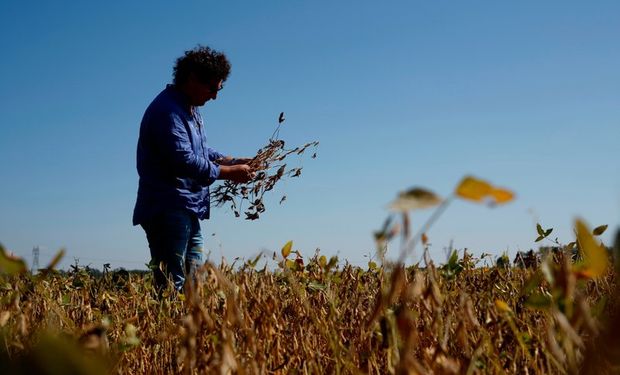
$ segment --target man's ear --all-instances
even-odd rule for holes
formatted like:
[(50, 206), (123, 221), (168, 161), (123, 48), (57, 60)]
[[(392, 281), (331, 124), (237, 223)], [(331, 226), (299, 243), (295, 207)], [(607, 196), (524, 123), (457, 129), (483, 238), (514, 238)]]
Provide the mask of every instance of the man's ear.
[(194, 72), (190, 72), (187, 77), (186, 84), (188, 84), (192, 85), (200, 82), (199, 81), (197, 74)]

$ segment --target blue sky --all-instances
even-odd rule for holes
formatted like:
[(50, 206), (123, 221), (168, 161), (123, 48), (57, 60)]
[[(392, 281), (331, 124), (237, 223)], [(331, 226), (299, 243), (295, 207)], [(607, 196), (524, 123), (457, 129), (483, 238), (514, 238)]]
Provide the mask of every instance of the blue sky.
[[(135, 151), (140, 119), (147, 105), (171, 79), (172, 65), (179, 54), (199, 43), (224, 51), (232, 62), (232, 74), (218, 99), (202, 108), (210, 144), (222, 152), (238, 156), (253, 155), (269, 138), (281, 110), (288, 116), (280, 135), (291, 145), (320, 140), (318, 159), (303, 158), (295, 162), (304, 167), (302, 177), (284, 182), (267, 203), (267, 212), (254, 223), (233, 218), (228, 210), (218, 209), (202, 225), (212, 259), (248, 257), (262, 250), (277, 250), (290, 239), (303, 254), (313, 254), (316, 249), (364, 265), (375, 247), (370, 233), (381, 225), (387, 214), (385, 207), (401, 190), (420, 185), (446, 196), (463, 176), (470, 173), (517, 192), (515, 203), (494, 209), (457, 201), (428, 233), (433, 256), (441, 260), (451, 240), (456, 248), (498, 254), (535, 247), (535, 222), (540, 221), (564, 242), (570, 242), (573, 218), (580, 216), (592, 225), (608, 224), (615, 229), (620, 219), (620, 173), (618, 165), (620, 130), (620, 43), (620, 3), (616, 1), (390, 1), (281, 1), (239, 2), (188, 1), (182, 8), (163, 1), (137, 2), (31, 2), (3, 1), (0, 5), (0, 114), (0, 243), (29, 260), (32, 246), (41, 245), (41, 263), (45, 263), (59, 247), (67, 247), (64, 267), (79, 258), (81, 264), (142, 268), (149, 255), (143, 230), (130, 224), (137, 186)], [(415, 213), (412, 225), (419, 225), (429, 213)], [(284, 205), (276, 203), (283, 193), (288, 197)], [(610, 241), (611, 229), (602, 239)]]

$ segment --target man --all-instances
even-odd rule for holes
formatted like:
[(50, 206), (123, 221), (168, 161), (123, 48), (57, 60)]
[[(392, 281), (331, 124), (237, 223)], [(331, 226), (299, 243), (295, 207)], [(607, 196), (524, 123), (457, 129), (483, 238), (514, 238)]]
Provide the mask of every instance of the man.
[(210, 100), (215, 100), (230, 72), (230, 64), (224, 54), (203, 46), (198, 46), (177, 59), (173, 74), (173, 84), (167, 86), (152, 102), (145, 111), (141, 124), (137, 150), (137, 168), (139, 176), (139, 185), (133, 217), (133, 225), (142, 225), (147, 237), (156, 287), (160, 290), (167, 285), (169, 278), (177, 291), (182, 289), (187, 275), (191, 275), (196, 267), (201, 263), (203, 243), (199, 220), (209, 219), (209, 186), (219, 178), (241, 183), (254, 179), (254, 171), (246, 164), (250, 159), (235, 159), (227, 157), (207, 145), (205, 126), (197, 109)]

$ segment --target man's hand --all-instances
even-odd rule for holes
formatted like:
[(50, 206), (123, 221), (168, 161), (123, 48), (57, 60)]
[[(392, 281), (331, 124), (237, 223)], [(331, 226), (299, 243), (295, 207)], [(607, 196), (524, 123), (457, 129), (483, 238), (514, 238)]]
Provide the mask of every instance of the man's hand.
[(232, 164), (233, 165), (248, 164), (254, 159), (252, 158), (233, 158), (231, 162)]
[(250, 166), (246, 164), (240, 164), (238, 165), (220, 165), (220, 172), (219, 179), (223, 179), (230, 180), (236, 183), (244, 183), (249, 181), (253, 179), (256, 174)]
[(230, 156), (226, 157), (215, 160), (216, 163), (221, 166), (231, 166), (245, 164), (251, 163), (250, 162), (254, 159), (250, 158), (234, 158)]

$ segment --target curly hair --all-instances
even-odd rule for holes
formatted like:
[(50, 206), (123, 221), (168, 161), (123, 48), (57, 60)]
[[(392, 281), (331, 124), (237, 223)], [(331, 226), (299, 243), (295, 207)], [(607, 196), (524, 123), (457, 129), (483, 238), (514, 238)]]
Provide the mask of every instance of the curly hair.
[(190, 75), (195, 74), (198, 80), (203, 83), (209, 83), (215, 80), (220, 80), (224, 81), (229, 77), (231, 66), (225, 54), (214, 50), (206, 46), (199, 45), (191, 50), (185, 51), (184, 55), (176, 60), (173, 72), (173, 81), (175, 85), (185, 83)]

